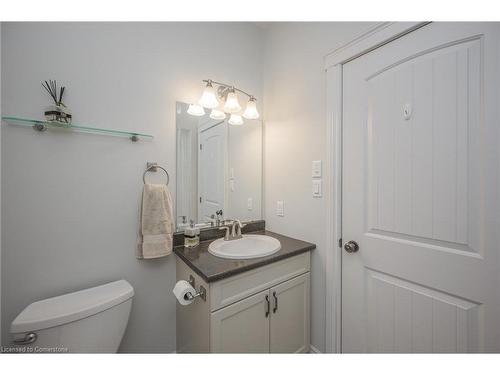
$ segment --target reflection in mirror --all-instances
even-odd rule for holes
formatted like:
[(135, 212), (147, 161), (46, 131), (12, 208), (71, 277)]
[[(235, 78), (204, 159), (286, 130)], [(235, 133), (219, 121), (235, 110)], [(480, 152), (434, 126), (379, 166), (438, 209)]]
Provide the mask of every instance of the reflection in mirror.
[(214, 120), (207, 114), (200, 116), (193, 116), (187, 112), (189, 104), (177, 102), (176, 111), (177, 145), (177, 169), (176, 204), (177, 230), (181, 231), (192, 221), (201, 227), (215, 226), (222, 220), (238, 219), (242, 221), (260, 220), (262, 216), (261, 208), (262, 192), (262, 124), (260, 120), (244, 120), (243, 125), (230, 125), (227, 118), (223, 120)]

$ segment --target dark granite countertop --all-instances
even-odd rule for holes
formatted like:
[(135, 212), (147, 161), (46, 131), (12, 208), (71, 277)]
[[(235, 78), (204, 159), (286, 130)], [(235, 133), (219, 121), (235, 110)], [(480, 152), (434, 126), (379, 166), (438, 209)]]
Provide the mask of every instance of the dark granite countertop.
[(219, 280), (284, 259), (293, 256), (315, 249), (317, 245), (285, 236), (266, 230), (262, 230), (248, 233), (266, 235), (278, 239), (281, 244), (281, 249), (277, 252), (269, 256), (251, 259), (227, 259), (214, 256), (208, 252), (209, 245), (213, 240), (202, 241), (197, 247), (191, 248), (187, 248), (183, 246), (178, 246), (174, 247), (174, 253), (207, 282), (213, 282)]

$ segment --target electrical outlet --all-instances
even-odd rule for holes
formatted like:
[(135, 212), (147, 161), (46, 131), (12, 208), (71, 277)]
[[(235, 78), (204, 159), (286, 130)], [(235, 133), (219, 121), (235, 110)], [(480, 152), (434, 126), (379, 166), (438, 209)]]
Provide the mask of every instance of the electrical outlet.
[(276, 211), (276, 215), (279, 216), (283, 217), (284, 215), (284, 201), (277, 201)]

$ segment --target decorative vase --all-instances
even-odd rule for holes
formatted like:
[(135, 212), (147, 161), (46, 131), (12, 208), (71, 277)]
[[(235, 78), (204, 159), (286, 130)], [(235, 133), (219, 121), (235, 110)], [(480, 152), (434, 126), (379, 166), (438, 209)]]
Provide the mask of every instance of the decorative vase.
[(61, 126), (70, 126), (71, 124), (72, 117), (71, 113), (67, 107), (62, 103), (57, 104), (59, 105), (53, 105), (46, 108), (44, 114), (47, 121)]

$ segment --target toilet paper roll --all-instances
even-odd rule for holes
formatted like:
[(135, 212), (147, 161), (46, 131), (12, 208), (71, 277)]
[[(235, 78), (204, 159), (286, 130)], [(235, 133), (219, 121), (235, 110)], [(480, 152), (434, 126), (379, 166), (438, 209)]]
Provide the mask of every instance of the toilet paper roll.
[(175, 285), (174, 290), (173, 288), (173, 293), (181, 305), (187, 305), (191, 304), (193, 301), (186, 298), (187, 293), (191, 293), (192, 295), (196, 295), (196, 291), (191, 285), (188, 281), (183, 280), (179, 280)]

